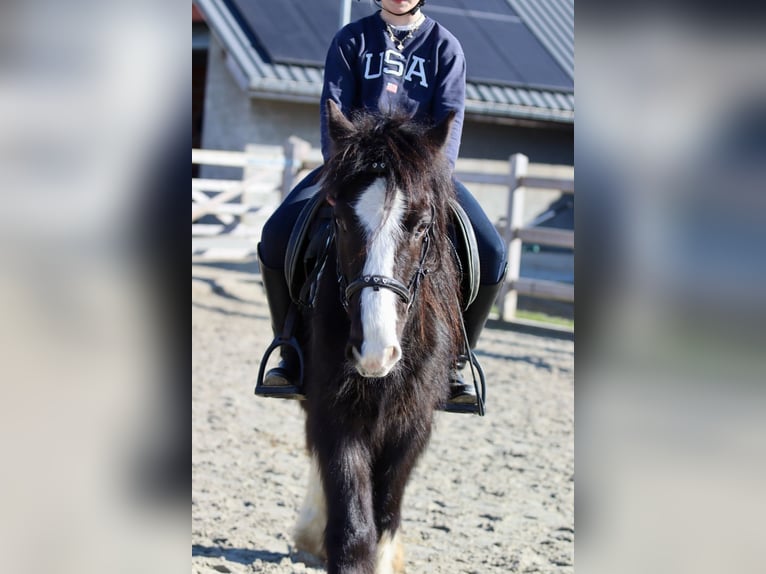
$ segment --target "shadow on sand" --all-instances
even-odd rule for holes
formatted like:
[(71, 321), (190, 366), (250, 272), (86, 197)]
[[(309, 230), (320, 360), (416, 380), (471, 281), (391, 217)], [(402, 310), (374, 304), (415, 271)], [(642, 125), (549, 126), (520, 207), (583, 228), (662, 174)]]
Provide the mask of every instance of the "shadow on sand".
[(258, 560), (265, 562), (279, 563), (283, 558), (290, 558), (289, 554), (273, 552), (261, 550), (254, 550), (238, 548), (227, 548), (215, 546), (204, 546), (196, 544), (192, 546), (192, 556), (220, 557), (228, 561), (247, 565), (251, 564)]
[(204, 546), (196, 544), (192, 546), (192, 556), (201, 556), (218, 558), (222, 558), (227, 561), (239, 563), (245, 565), (250, 565), (257, 561), (272, 563), (280, 563), (283, 559), (288, 558), (294, 563), (301, 563), (309, 567), (320, 568), (324, 567), (323, 562), (318, 558), (310, 554), (300, 551), (294, 550), (290, 553), (283, 553), (261, 550), (257, 550), (238, 548), (227, 548), (219, 546)]

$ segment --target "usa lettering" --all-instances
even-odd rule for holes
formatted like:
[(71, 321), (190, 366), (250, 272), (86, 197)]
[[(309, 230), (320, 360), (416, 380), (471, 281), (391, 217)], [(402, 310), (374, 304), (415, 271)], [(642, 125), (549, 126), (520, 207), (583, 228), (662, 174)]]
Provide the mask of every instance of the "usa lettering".
[(404, 77), (405, 81), (412, 82), (416, 77), (420, 85), (427, 88), (428, 84), (425, 68), (425, 59), (412, 54), (409, 62), (406, 62), (401, 54), (394, 50), (389, 49), (384, 52), (378, 53), (377, 58), (370, 52), (364, 54), (364, 79), (375, 79), (380, 77), (384, 74), (399, 77)]

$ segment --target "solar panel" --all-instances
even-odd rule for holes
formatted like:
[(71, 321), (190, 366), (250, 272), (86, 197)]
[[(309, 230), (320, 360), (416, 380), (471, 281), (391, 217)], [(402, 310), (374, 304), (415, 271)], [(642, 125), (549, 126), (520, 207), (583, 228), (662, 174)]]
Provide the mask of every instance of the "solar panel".
[[(573, 80), (558, 64), (523, 22), (506, 0), (429, 0), (424, 9), (427, 14), (442, 24), (454, 34), (462, 44), (466, 56), (468, 80), (474, 82), (573, 91)], [(328, 46), (338, 27), (341, 0), (225, 0), (245, 30), (254, 46), (265, 59), (277, 64), (296, 64), (314, 66), (323, 66)], [(375, 9), (368, 1), (352, 2), (352, 20), (371, 14)]]
[(573, 81), (563, 70), (532, 33), (521, 23), (515, 24), (487, 18), (478, 18), (461, 21), (459, 17), (440, 17), (440, 21), (457, 36), (464, 48), (469, 78), (474, 82), (503, 83), (539, 88), (573, 89)]
[[(250, 40), (260, 53), (273, 63), (323, 66), (328, 47), (339, 26), (341, 0), (224, 0), (249, 34)], [(367, 2), (352, 2), (351, 18), (354, 20), (374, 13), (374, 7)]]
[(492, 14), (494, 16), (517, 16), (517, 14), (513, 9), (507, 0), (429, 0), (424, 8), (425, 12), (445, 12), (449, 10), (458, 10), (462, 12), (467, 12)]

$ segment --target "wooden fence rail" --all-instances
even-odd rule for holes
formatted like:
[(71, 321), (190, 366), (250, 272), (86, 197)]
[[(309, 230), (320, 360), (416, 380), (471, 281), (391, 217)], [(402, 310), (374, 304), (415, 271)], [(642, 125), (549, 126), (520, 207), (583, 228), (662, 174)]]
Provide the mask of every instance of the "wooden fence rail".
[[(296, 137), (290, 137), (283, 146), (249, 145), (242, 151), (192, 149), (192, 164), (242, 169), (241, 179), (192, 178), (192, 257), (197, 260), (244, 260), (254, 258), (263, 225), (274, 210), (291, 189), (299, 178), (304, 177), (308, 170), (322, 164), (321, 150), (314, 149), (306, 142)], [(200, 220), (205, 216), (209, 216), (204, 224)]]

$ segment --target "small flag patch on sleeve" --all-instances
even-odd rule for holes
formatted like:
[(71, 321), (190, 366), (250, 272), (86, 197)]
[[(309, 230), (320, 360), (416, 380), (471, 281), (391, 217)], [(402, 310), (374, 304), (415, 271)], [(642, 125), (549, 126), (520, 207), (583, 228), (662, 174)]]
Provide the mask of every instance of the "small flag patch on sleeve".
[(392, 82), (388, 82), (385, 87), (386, 91), (393, 93), (397, 93), (398, 89), (398, 85)]

